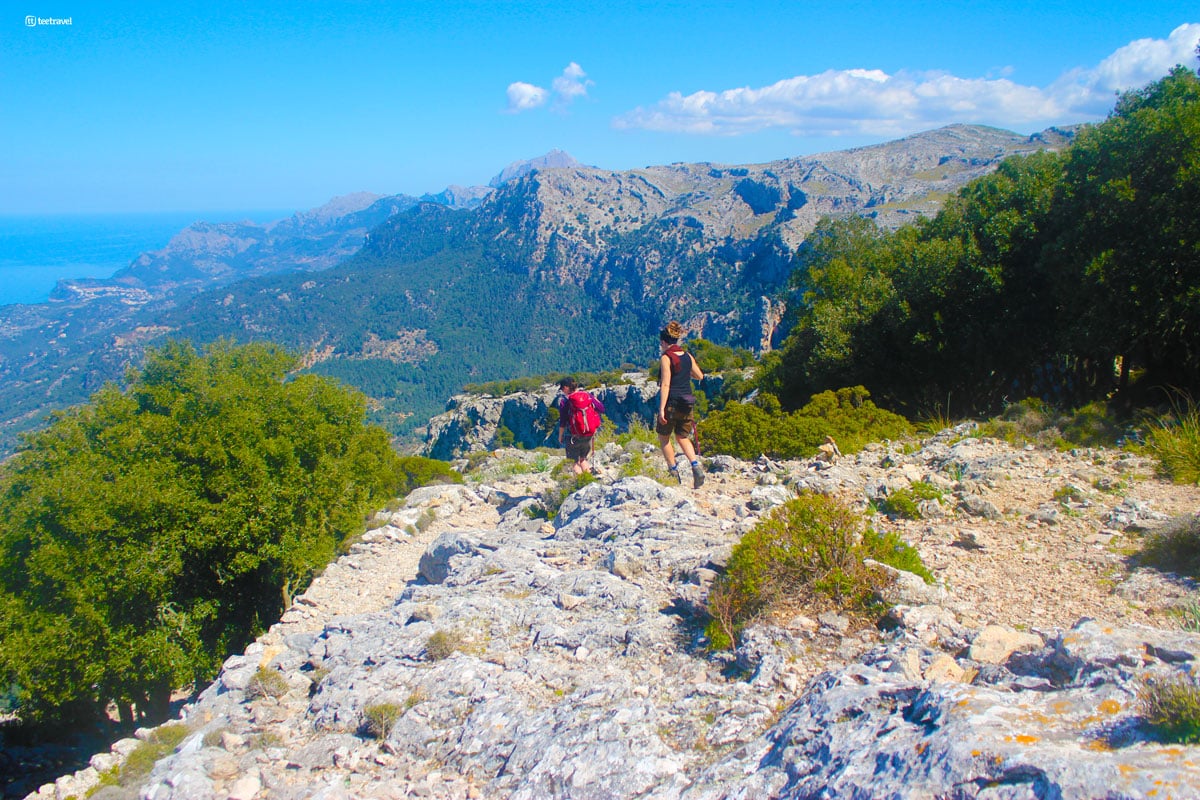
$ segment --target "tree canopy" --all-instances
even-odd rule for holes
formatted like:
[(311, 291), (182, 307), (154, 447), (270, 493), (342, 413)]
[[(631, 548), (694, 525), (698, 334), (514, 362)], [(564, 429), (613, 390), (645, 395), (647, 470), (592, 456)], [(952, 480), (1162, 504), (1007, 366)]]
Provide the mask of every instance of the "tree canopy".
[(969, 184), (934, 217), (887, 234), (863, 218), (825, 219), (799, 252), (793, 284), (794, 327), (779, 356), (766, 369), (760, 384), (793, 409), (821, 390), (862, 384), (884, 404), (918, 413), (952, 402), (959, 413), (994, 410), (1005, 401), (1035, 395), (1068, 405), (1131, 391), (1130, 375), (1141, 375), (1140, 390), (1163, 385), (1200, 393), (1200, 216), (1200, 82), (1193, 71), (1179, 66), (1160, 81), (1122, 97), (1105, 123), (1083, 128), (1068, 151), (1010, 158), (993, 174)]
[(345, 536), (360, 528), (364, 513), (400, 486), (405, 476), (383, 430), (365, 426), (365, 398), (313, 374), (287, 379), (298, 361), (274, 345), (215, 343), (200, 354), (189, 343), (173, 342), (149, 353), (142, 369), (127, 376), (127, 388), (105, 385), (87, 404), (57, 414), (49, 427), (27, 436), (21, 449), (0, 471), (0, 673), (16, 690), (21, 717), (36, 722), (89, 718), (115, 702), (126, 722), (164, 710), (171, 690), (211, 676), (224, 658), (262, 631), (332, 557)]

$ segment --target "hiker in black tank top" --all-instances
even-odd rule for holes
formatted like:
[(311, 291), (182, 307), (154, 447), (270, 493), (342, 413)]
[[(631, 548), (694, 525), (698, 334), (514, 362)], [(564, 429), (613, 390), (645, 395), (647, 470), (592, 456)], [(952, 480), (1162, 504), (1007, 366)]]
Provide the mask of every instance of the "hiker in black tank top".
[(693, 411), (695, 400), (691, 381), (703, 379), (703, 374), (693, 357), (682, 349), (678, 343), (684, 329), (678, 322), (672, 321), (660, 333), (660, 346), (662, 353), (660, 360), (661, 377), (656, 431), (665, 460), (672, 475), (682, 484), (682, 480), (671, 439), (673, 434), (679, 448), (690, 462), (694, 488), (699, 488), (704, 483), (704, 471), (699, 461), (694, 442), (695, 426)]

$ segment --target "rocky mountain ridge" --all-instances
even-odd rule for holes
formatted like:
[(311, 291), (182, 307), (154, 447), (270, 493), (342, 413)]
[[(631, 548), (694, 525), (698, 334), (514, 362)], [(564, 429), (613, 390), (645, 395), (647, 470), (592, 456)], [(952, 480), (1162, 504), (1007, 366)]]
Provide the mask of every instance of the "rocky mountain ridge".
[[(943, 199), (970, 179), (988, 173), (1006, 156), (1068, 145), (1072, 131), (1052, 129), (1030, 137), (978, 126), (953, 126), (881, 145), (757, 165), (680, 164), (619, 172), (584, 167), (562, 152), (513, 166), (497, 188), (445, 191), (434, 204), (403, 196), (353, 195), (269, 226), (199, 223), (180, 234), (164, 250), (144, 255), (112, 280), (64, 282), (52, 304), (0, 307), (0, 451), (11, 450), (17, 434), (50, 409), (83, 401), (105, 381), (118, 378), (145, 347), (175, 335), (202, 344), (217, 338), (271, 339), (307, 355), (305, 362), (371, 394), (381, 423), (402, 434), (406, 420), (426, 418), (464, 383), (560, 369), (603, 369), (653, 356), (645, 338), (666, 318), (681, 318), (693, 335), (763, 351), (779, 339), (785, 307), (781, 294), (792, 269), (795, 249), (824, 213), (864, 213), (889, 226), (935, 210)], [(516, 327), (487, 307), (493, 297), (509, 298), (509, 313), (529, 322)], [(484, 331), (491, 348), (479, 362), (463, 366)], [(363, 348), (376, 339), (383, 348)]]
[[(1200, 748), (1156, 743), (1139, 722), (1137, 695), (1142, 680), (1196, 671), (1200, 636), (1171, 628), (1166, 609), (1197, 600), (1197, 586), (1134, 564), (1122, 554), (1149, 528), (1198, 507), (1200, 489), (1162, 484), (1142, 456), (1108, 450), (1047, 451), (976, 438), (967, 424), (912, 445), (885, 443), (833, 462), (711, 459), (709, 481), (698, 491), (622, 475), (641, 457), (656, 458), (650, 445), (607, 443), (597, 455), (602, 480), (572, 494), (549, 523), (527, 513), (552, 486), (555, 453), (496, 451), (464, 485), (417, 490), (318, 580), (262, 639), (226, 663), (218, 680), (181, 713), (186, 737), (138, 789), (101, 788), (97, 798), (518, 798), (953, 797), (966, 798), (1186, 796), (1200, 781)], [(759, 518), (800, 489), (831, 493), (916, 546), (938, 580), (931, 586), (899, 571), (884, 595), (895, 606), (883, 627), (863, 627), (830, 610), (793, 607), (751, 626), (737, 651), (710, 653), (702, 645), (700, 608), (736, 542)], [(941, 488), (944, 499), (924, 505), (921, 520), (890, 519), (871, 512), (869, 501), (919, 480)], [(46, 798), (80, 792), (140, 743), (126, 739), (93, 760), (92, 772), (64, 778), (31, 796)]]

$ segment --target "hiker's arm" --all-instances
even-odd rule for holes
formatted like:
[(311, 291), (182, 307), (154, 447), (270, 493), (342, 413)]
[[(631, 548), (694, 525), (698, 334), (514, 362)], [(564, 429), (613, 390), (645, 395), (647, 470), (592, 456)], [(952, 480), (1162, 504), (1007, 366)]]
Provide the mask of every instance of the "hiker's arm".
[(660, 384), (659, 403), (658, 420), (665, 423), (666, 419), (665, 413), (671, 378), (671, 361), (665, 353), (660, 360)]
[(691, 359), (691, 378), (697, 380), (701, 380), (705, 377), (698, 364), (697, 359), (693, 356)]

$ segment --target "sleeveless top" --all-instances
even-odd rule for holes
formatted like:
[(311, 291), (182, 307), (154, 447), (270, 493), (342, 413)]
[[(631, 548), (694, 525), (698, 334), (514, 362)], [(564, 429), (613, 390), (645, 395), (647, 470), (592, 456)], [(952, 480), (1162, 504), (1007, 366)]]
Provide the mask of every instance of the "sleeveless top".
[(692, 383), (691, 379), (692, 357), (680, 348), (672, 348), (667, 351), (668, 358), (671, 365), (671, 377), (668, 392), (668, 399), (692, 394)]

